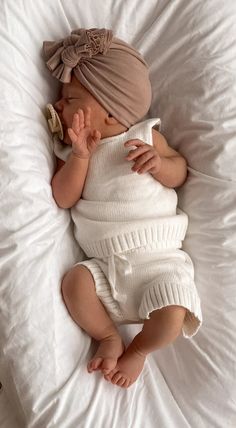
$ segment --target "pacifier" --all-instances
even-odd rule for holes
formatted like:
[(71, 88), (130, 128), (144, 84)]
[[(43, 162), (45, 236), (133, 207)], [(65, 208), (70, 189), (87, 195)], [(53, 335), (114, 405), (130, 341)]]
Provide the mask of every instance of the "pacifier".
[(63, 128), (58, 114), (51, 103), (50, 105), (50, 103), (46, 105), (46, 116), (48, 123), (49, 128), (52, 134), (56, 134), (60, 140), (63, 140), (64, 137)]

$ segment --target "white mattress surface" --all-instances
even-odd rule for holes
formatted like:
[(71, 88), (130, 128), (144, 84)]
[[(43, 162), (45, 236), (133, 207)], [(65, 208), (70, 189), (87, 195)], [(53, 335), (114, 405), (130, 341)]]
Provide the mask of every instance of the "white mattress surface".
[[(1, 86), (0, 153), (0, 377), (3, 387), (0, 396), (0, 428), (78, 428), (121, 428), (152, 428), (156, 426), (167, 428), (233, 428), (236, 424), (236, 290), (236, 136), (236, 3), (232, 0), (223, 3), (219, 0), (201, 0), (189, 2), (182, 0), (151, 0), (147, 2), (118, 0), (95, 1), (61, 0), (2, 0), (0, 11), (0, 82)], [(58, 85), (48, 73), (41, 56), (42, 41), (62, 38), (78, 27), (110, 27), (120, 37), (135, 45), (144, 55), (149, 64), (153, 89), (153, 98), (150, 116), (162, 118), (162, 131), (171, 146), (181, 152), (188, 159), (189, 171), (188, 180), (178, 192), (180, 206), (189, 216), (189, 226), (184, 248), (192, 257), (195, 267), (195, 280), (202, 302), (203, 326), (192, 340), (180, 338), (172, 345), (149, 356), (142, 374), (134, 385), (126, 391), (104, 381), (98, 373), (89, 375), (86, 370), (86, 363), (96, 347), (90, 338), (73, 323), (64, 306), (60, 292), (61, 276), (82, 256), (74, 240), (69, 211), (58, 208), (52, 197), (50, 182), (55, 166), (51, 141), (43, 111), (46, 104), (56, 100)], [(129, 325), (120, 328), (127, 343), (141, 327)]]

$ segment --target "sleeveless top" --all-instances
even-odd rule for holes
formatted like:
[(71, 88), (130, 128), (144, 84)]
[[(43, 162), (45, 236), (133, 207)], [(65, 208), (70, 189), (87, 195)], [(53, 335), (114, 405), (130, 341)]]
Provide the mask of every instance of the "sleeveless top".
[[(124, 146), (125, 142), (132, 139), (139, 139), (153, 146), (152, 128), (160, 125), (160, 119), (150, 119), (133, 125), (128, 131), (113, 137), (105, 138), (101, 140), (96, 150), (91, 157), (81, 199), (71, 208), (71, 212), (75, 227), (75, 236), (79, 244), (88, 257), (102, 258), (121, 253), (151, 244), (152, 248), (161, 249), (168, 249), (181, 248), (186, 232), (188, 221), (186, 214), (177, 209), (177, 195), (174, 189), (167, 188), (160, 183), (149, 173), (139, 174), (131, 170), (132, 162), (125, 159), (131, 149)], [(56, 156), (65, 161), (71, 151), (71, 147), (55, 140), (54, 149)]]

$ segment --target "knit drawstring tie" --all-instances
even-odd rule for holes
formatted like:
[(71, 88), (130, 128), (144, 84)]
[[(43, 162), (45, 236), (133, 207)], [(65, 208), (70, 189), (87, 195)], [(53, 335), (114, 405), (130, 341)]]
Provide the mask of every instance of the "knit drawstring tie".
[(112, 296), (116, 301), (124, 303), (127, 299), (126, 295), (121, 293), (117, 291), (116, 284), (116, 275), (118, 271), (120, 273), (119, 274), (124, 276), (128, 275), (132, 273), (132, 267), (130, 263), (124, 254), (112, 254), (112, 255), (108, 257), (108, 275), (110, 283)]

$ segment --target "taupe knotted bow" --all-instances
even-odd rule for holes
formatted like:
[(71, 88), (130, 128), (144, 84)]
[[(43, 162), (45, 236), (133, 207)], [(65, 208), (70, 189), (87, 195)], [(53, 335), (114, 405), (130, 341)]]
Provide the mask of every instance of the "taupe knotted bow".
[(78, 30), (72, 31), (71, 35), (57, 42), (50, 41), (46, 41), (43, 43), (43, 47), (47, 65), (53, 76), (64, 83), (69, 83), (71, 80), (71, 71), (86, 59), (98, 54), (106, 54), (112, 41), (113, 35), (111, 30), (101, 29), (80, 29)]

